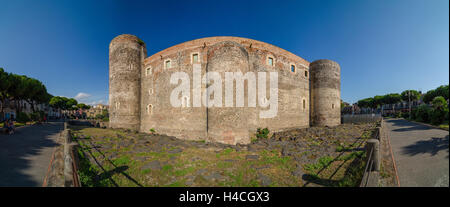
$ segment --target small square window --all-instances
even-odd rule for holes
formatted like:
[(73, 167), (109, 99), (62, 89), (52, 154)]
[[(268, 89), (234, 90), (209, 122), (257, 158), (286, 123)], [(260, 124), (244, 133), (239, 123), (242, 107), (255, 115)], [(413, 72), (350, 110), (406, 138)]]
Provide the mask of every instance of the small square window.
[(268, 64), (271, 66), (273, 66), (273, 59), (274, 58), (270, 57), (268, 59)]
[(295, 65), (291, 65), (291, 72), (295, 72)]
[(172, 61), (168, 60), (165, 62), (165, 67), (166, 69), (171, 68), (171, 62)]
[(196, 54), (193, 54), (192, 59), (193, 63), (197, 63), (198, 61), (198, 56), (200, 55)]

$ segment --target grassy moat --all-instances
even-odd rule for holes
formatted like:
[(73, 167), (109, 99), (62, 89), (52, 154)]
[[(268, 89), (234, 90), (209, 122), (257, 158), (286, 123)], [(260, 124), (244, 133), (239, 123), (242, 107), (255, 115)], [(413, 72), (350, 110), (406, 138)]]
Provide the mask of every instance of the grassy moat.
[(315, 127), (304, 129), (299, 129), (276, 133), (269, 138), (259, 138), (249, 145), (232, 146), (223, 144), (181, 140), (164, 135), (136, 133), (125, 130), (113, 129), (89, 128), (78, 126), (70, 126), (75, 141), (79, 143), (80, 168), (78, 172), (83, 186), (258, 186), (359, 186), (365, 165), (364, 158), (364, 149), (365, 141), (370, 138), (376, 126), (375, 124), (361, 124), (357, 125), (345, 124), (334, 128), (322, 127)]

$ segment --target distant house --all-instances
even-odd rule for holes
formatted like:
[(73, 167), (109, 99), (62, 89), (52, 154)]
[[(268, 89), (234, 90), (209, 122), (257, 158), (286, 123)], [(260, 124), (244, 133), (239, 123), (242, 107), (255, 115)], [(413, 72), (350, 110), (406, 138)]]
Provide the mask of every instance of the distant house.
[[(17, 115), (16, 113), (17, 109), (15, 108), (20, 107), (20, 111), (29, 114), (33, 113), (33, 109), (31, 104), (30, 104), (26, 101), (22, 100), (18, 101), (12, 101), (6, 100), (3, 104), (0, 100), (0, 106), (3, 106), (3, 112), (4, 113), (0, 112), (0, 121), (2, 121), (6, 119), (16, 119)], [(52, 107), (47, 104), (35, 104), (34, 107), (34, 111), (36, 112), (40, 111), (44, 111), (44, 112), (48, 118), (58, 118), (62, 115), (61, 114), (60, 110), (52, 108)]]
[(98, 104), (92, 107), (86, 112), (87, 118), (94, 118), (98, 115), (101, 115), (103, 111), (104, 110), (108, 110), (109, 106), (108, 105)]

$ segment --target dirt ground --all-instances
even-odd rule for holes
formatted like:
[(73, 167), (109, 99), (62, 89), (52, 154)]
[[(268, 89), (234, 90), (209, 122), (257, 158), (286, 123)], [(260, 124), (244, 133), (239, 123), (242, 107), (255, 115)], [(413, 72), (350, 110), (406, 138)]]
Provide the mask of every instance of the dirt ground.
[(365, 141), (373, 135), (376, 124), (344, 124), (336, 127), (315, 127), (285, 131), (271, 134), (268, 138), (255, 138), (253, 144), (232, 146), (222, 144), (197, 141), (180, 140), (173, 137), (163, 135), (138, 133), (119, 129), (106, 129), (76, 126), (71, 126), (73, 137), (79, 144), (80, 167), (79, 174), (83, 186), (358, 186), (364, 169), (364, 151)]

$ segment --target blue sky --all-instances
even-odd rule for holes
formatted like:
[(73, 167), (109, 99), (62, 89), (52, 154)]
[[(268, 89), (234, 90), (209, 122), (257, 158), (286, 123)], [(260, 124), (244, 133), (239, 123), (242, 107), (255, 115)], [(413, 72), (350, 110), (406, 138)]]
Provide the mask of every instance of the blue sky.
[(108, 102), (108, 43), (117, 35), (127, 33), (136, 35), (146, 42), (149, 55), (179, 43), (198, 38), (212, 36), (236, 36), (250, 38), (274, 44), (310, 61), (324, 58), (336, 61), (341, 65), (341, 96), (344, 101), (353, 102), (363, 98), (411, 89), (426, 91), (449, 83), (449, 0), (366, 0), (254, 1), (201, 1), (197, 0), (183, 1), (117, 1), (111, 0), (99, 1), (72, 1), (64, 0), (46, 1), (0, 0), (0, 66), (9, 72), (26, 75), (40, 80), (45, 84), (52, 95), (72, 97), (79, 95), (81, 101), (87, 103)]

